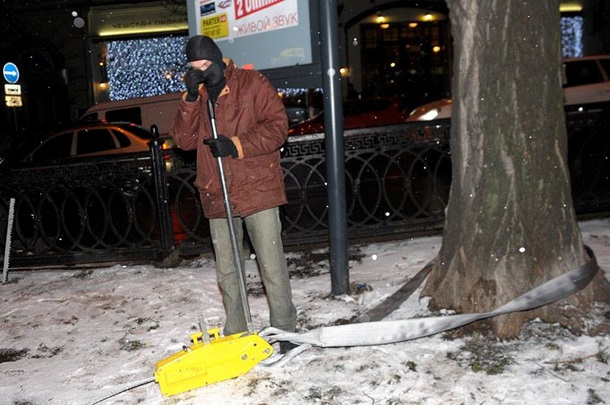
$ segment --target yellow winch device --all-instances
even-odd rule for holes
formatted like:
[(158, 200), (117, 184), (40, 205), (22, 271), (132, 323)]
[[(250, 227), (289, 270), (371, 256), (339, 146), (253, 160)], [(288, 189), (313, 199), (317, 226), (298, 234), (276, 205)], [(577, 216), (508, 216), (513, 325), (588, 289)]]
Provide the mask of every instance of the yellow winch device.
[(258, 334), (245, 332), (223, 337), (219, 336), (219, 328), (207, 330), (207, 337), (201, 332), (191, 335), (192, 345), (158, 362), (154, 375), (163, 395), (170, 396), (214, 383), (234, 378), (245, 374), (260, 362), (273, 355), (273, 347)]

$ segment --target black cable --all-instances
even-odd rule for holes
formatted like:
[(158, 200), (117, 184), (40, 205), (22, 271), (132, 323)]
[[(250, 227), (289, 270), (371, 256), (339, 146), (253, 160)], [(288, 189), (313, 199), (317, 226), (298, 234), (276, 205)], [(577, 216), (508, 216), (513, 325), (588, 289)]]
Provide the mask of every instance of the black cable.
[(93, 405), (98, 404), (104, 401), (120, 394), (128, 391), (140, 386), (142, 386), (155, 381), (155, 377), (151, 377), (146, 379), (134, 382), (121, 388), (116, 390), (109, 394), (99, 398), (93, 401), (88, 403), (87, 405)]

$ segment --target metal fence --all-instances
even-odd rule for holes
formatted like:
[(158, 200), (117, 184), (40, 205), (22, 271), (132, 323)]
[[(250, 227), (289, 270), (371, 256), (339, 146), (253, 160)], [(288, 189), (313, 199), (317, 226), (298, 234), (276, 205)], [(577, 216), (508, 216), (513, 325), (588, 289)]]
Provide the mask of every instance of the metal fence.
[[(194, 186), (195, 175), (194, 156), (190, 153), (163, 150), (153, 144), (150, 154), (125, 155), (119, 159), (90, 159), (59, 166), (15, 168), (0, 174), (0, 229), (4, 230), (10, 197), (16, 199), (11, 254), (11, 267), (36, 267), (139, 260), (161, 261), (174, 252), (183, 255), (196, 255), (211, 250), (208, 222), (203, 216), (197, 190)], [(424, 231), (437, 231), (442, 228), (451, 179), (449, 140), (449, 121), (439, 121), (432, 124), (410, 124), (345, 131), (345, 153), (348, 235), (352, 241), (417, 233)], [(328, 215), (324, 139), (323, 134), (291, 137), (283, 149), (282, 161), (289, 203), (281, 208), (284, 244), (288, 246), (307, 245), (326, 241), (328, 237)], [(570, 163), (575, 207), (579, 213), (606, 211), (610, 206), (610, 139), (607, 112), (568, 115)], [(4, 231), (0, 231), (0, 243), (4, 247)]]

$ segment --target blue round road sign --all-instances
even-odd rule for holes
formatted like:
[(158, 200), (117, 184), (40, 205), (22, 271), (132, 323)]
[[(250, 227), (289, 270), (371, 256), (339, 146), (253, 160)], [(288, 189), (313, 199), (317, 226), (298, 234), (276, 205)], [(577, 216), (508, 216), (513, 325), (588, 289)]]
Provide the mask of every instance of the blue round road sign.
[(19, 77), (19, 71), (17, 67), (14, 63), (10, 62), (9, 62), (4, 65), (3, 70), (3, 74), (6, 81), (12, 84), (16, 83), (18, 81)]

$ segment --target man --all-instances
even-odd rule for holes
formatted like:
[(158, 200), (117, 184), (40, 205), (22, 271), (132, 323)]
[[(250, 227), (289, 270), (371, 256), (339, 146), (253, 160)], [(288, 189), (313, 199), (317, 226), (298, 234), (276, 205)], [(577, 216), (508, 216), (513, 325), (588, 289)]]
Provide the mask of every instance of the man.
[[(296, 329), (296, 315), (281, 237), (281, 225), (278, 206), (287, 203), (279, 150), (287, 139), (288, 127), (285, 108), (269, 80), (257, 71), (239, 69), (230, 58), (223, 59), (221, 51), (210, 37), (194, 36), (187, 42), (186, 53), (191, 68), (184, 77), (187, 90), (181, 101), (174, 123), (172, 135), (177, 145), (184, 150), (197, 150), (197, 177), (195, 183), (199, 190), (205, 216), (210, 219), (210, 229), (216, 260), (216, 271), (226, 313), (225, 336), (247, 330), (239, 289), (239, 283), (235, 268), (216, 157), (222, 157), (238, 241), (242, 244), (244, 222), (256, 255), (269, 304), (271, 326), (290, 332)], [(206, 105), (208, 98), (214, 102), (218, 140), (213, 139), (210, 121)], [(282, 353), (291, 348), (290, 342), (281, 342)]]

